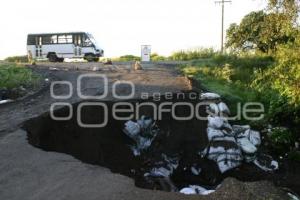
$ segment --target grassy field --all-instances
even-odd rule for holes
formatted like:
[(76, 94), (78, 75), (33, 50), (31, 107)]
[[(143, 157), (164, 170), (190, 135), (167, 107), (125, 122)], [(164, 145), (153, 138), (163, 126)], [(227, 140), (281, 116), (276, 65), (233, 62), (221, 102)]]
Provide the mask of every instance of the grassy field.
[(8, 63), (0, 63), (0, 89), (12, 89), (21, 86), (27, 87), (30, 86), (34, 86), (38, 83), (39, 79), (39, 77), (33, 73), (30, 69), (26, 68), (22, 65), (20, 65), (12, 63), (6, 64)]

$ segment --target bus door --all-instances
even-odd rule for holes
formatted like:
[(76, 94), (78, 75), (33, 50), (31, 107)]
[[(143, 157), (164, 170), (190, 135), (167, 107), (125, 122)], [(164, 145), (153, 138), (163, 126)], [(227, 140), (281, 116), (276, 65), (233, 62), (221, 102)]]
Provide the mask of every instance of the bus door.
[(82, 53), (82, 36), (80, 35), (73, 35), (74, 41), (74, 53), (75, 57), (81, 57)]
[(35, 54), (36, 58), (41, 58), (42, 56), (42, 37), (40, 36), (36, 36), (35, 41)]

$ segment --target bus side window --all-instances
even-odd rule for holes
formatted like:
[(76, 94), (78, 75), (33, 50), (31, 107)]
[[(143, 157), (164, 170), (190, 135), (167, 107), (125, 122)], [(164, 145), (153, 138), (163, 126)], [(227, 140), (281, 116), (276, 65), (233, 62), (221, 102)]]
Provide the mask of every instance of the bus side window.
[(29, 35), (28, 34), (27, 45), (35, 45), (35, 36)]
[(51, 35), (46, 35), (42, 37), (42, 44), (51, 44)]
[(57, 35), (52, 35), (51, 38), (51, 44), (56, 44), (57, 42)]

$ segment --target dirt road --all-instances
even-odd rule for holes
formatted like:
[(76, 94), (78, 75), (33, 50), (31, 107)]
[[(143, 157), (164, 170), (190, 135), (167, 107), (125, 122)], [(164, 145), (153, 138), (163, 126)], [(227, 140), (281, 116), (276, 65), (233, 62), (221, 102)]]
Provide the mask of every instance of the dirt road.
[[(51, 64), (47, 63), (32, 67), (33, 70), (50, 81), (67, 81), (71, 83), (73, 87), (73, 95), (68, 99), (62, 101), (73, 103), (81, 100), (77, 94), (76, 88), (78, 75), (87, 74), (95, 74), (106, 75), (108, 82), (108, 96), (102, 100), (113, 100), (114, 98), (112, 94), (112, 84), (118, 81), (129, 81), (133, 83), (135, 87), (134, 98), (140, 98), (143, 92), (151, 95), (159, 93), (163, 94), (167, 92), (177, 92), (189, 90), (190, 86), (186, 79), (174, 70), (174, 65), (168, 66), (155, 65), (151, 64), (143, 65), (146, 70), (136, 71), (132, 70), (132, 65), (129, 63), (118, 65), (104, 65), (100, 63), (62, 63)], [(22, 122), (28, 119), (41, 114), (50, 109), (50, 105), (59, 100), (51, 98), (49, 85), (45, 88), (38, 95), (34, 95), (30, 98), (27, 98), (23, 101), (0, 106), (0, 137), (9, 131), (17, 129)], [(85, 95), (95, 95), (103, 93), (104, 88), (101, 81), (96, 80), (96, 78), (83, 83), (81, 89)], [(59, 94), (63, 95), (68, 94), (68, 88), (64, 87), (55, 88), (55, 94)], [(122, 88), (121, 84), (119, 91), (126, 94), (130, 88), (126, 87)]]
[[(270, 183), (265, 181), (249, 183), (240, 182), (235, 179), (227, 178), (216, 192), (208, 196), (188, 196), (177, 193), (171, 193), (141, 189), (134, 186), (133, 180), (122, 175), (114, 174), (107, 169), (102, 167), (86, 164), (68, 155), (52, 152), (46, 152), (33, 147), (27, 143), (26, 134), (20, 127), (24, 121), (48, 111), (52, 103), (58, 100), (51, 98), (49, 86), (38, 93), (22, 101), (0, 106), (0, 199), (98, 199), (165, 199), (261, 199), (282, 199), (286, 197)], [(174, 65), (144, 65), (144, 71), (131, 71), (131, 65), (126, 63), (120, 65), (104, 66), (100, 64), (91, 64), (65, 63), (52, 65), (46, 63), (34, 67), (33, 70), (51, 81), (68, 81), (75, 86), (79, 75), (88, 73), (99, 74), (105, 74), (108, 78), (108, 86), (110, 91), (115, 81), (132, 81), (135, 86), (134, 98), (138, 98), (145, 92), (150, 94), (183, 91), (192, 89), (187, 80), (176, 71)], [(91, 80), (82, 84), (82, 90), (88, 95), (96, 95), (103, 94), (103, 85), (96, 80)], [(61, 101), (73, 103), (81, 100), (76, 93), (76, 87), (72, 87), (74, 95), (67, 100)], [(68, 88), (58, 87), (55, 94), (68, 94)], [(113, 100), (112, 92), (109, 92), (106, 100)], [(128, 88), (124, 87), (120, 92), (128, 93)]]

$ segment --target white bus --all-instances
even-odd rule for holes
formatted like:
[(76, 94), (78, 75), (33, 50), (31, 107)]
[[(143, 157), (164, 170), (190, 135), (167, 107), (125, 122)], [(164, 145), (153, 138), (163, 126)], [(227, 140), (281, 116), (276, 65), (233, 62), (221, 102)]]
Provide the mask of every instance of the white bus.
[(27, 48), (28, 56), (34, 59), (40, 60), (45, 59), (49, 59), (50, 62), (62, 62), (66, 58), (83, 58), (90, 62), (94, 61), (98, 61), (100, 56), (101, 58), (104, 54), (104, 50), (100, 48), (92, 35), (88, 33), (84, 32), (69, 32), (65, 33), (55, 33), (33, 34), (28, 34), (27, 41)]

